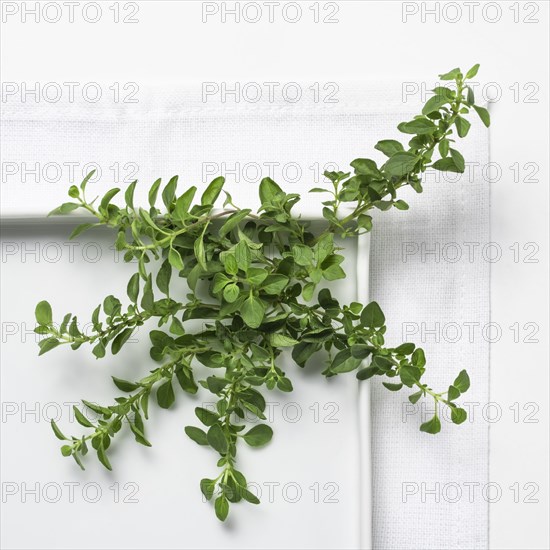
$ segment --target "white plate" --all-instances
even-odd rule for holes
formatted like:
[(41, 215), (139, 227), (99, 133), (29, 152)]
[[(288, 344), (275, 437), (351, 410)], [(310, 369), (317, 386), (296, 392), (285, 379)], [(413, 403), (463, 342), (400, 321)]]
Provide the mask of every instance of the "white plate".
[[(323, 367), (321, 358), (313, 359), (303, 371), (287, 358), (282, 366), (294, 383), (294, 393), (269, 392), (267, 413), (276, 435), (265, 449), (239, 449), (239, 465), (263, 501), (259, 507), (243, 503), (232, 505), (229, 522), (222, 524), (215, 518), (211, 504), (203, 502), (198, 483), (202, 477), (217, 477), (216, 454), (189, 441), (182, 428), (199, 424), (192, 409), (211, 400), (207, 391), (194, 396), (178, 393), (175, 407), (167, 412), (152, 404), (146, 431), (154, 446), (150, 450), (135, 443), (126, 429), (116, 437), (109, 456), (115, 471), (108, 473), (93, 456), (87, 456), (85, 473), (59, 453), (59, 445), (47, 422), (54, 417), (63, 431), (75, 436), (86, 432), (71, 415), (71, 406), (82, 398), (107, 405), (120, 393), (112, 384), (110, 375), (136, 380), (156, 365), (148, 357), (148, 331), (143, 328), (118, 356), (96, 361), (86, 346), (76, 351), (60, 347), (39, 358), (34, 333), (34, 307), (39, 300), (49, 299), (57, 321), (69, 310), (85, 322), (103, 297), (111, 293), (124, 300), (126, 283), (136, 266), (124, 263), (113, 250), (113, 232), (99, 230), (85, 234), (73, 242), (68, 240), (71, 219), (58, 218), (45, 224), (29, 219), (7, 221), (3, 229), (2, 324), (3, 329), (1, 387), (2, 409), (2, 546), (15, 549), (108, 548), (162, 549), (191, 548), (371, 548), (370, 401), (367, 384), (358, 384), (353, 373), (327, 380), (318, 373)], [(333, 293), (342, 303), (367, 300), (369, 239), (363, 236), (358, 242), (346, 241), (345, 280), (332, 285)]]

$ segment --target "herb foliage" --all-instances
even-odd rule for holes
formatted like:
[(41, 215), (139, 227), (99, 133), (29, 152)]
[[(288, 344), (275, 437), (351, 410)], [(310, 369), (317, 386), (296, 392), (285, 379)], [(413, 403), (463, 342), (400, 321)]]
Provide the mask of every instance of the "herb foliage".
[[(381, 166), (369, 158), (357, 158), (351, 164), (354, 173), (326, 172), (332, 188), (315, 188), (310, 191), (329, 194), (322, 211), (325, 227), (315, 235), (308, 223), (291, 213), (301, 196), (284, 192), (275, 181), (265, 177), (258, 188), (262, 206), (257, 213), (236, 206), (227, 191), (221, 212), (213, 209), (225, 186), (223, 177), (215, 178), (197, 201), (195, 186), (178, 195), (176, 175), (163, 187), (159, 178), (149, 190), (147, 209), (134, 204), (135, 181), (125, 191), (123, 208), (112, 203), (121, 190), (112, 188), (99, 200), (87, 201), (86, 194), (90, 173), (79, 186), (69, 187), (71, 200), (50, 213), (55, 216), (83, 208), (98, 220), (75, 227), (72, 239), (93, 226), (107, 226), (117, 231), (115, 245), (127, 262), (137, 259), (138, 269), (127, 283), (127, 306), (115, 296), (107, 296), (92, 314), (93, 332), (82, 334), (77, 318), (68, 312), (59, 325), (54, 324), (50, 303), (43, 301), (36, 306), (37, 333), (46, 336), (39, 343), (41, 355), (63, 344), (75, 349), (87, 343), (98, 360), (109, 352), (117, 354), (137, 328), (154, 318), (158, 327), (149, 332), (151, 357), (159, 366), (135, 382), (113, 377), (113, 383), (124, 394), (106, 407), (83, 400), (83, 405), (99, 415), (99, 420), (92, 422), (75, 406), (76, 422), (91, 430), (87, 435), (67, 437), (52, 420), (53, 433), (64, 442), (60, 452), (83, 467), (83, 458), (91, 446), (106, 469), (112, 470), (107, 452), (115, 436), (127, 424), (139, 444), (150, 446), (145, 427), (152, 398), (161, 408), (170, 409), (180, 392), (194, 394), (201, 388), (217, 397), (216, 411), (198, 407), (194, 410), (200, 426), (186, 426), (186, 435), (198, 444), (210, 447), (218, 456), (219, 475), (200, 480), (200, 489), (208, 500), (214, 500), (215, 515), (224, 522), (231, 504), (244, 500), (257, 505), (259, 501), (248, 489), (245, 476), (237, 468), (238, 445), (263, 446), (270, 442), (274, 431), (264, 422), (249, 428), (243, 420), (246, 410), (265, 421), (265, 391), (293, 391), (292, 381), (278, 365), (278, 357), (288, 347), (296, 364), (303, 368), (314, 353), (324, 350), (327, 360), (323, 375), (330, 377), (354, 371), (359, 381), (380, 375), (389, 391), (412, 388), (411, 403), (427, 397), (435, 401), (435, 415), (419, 429), (432, 435), (440, 431), (440, 406), (449, 406), (453, 423), (464, 423), (467, 414), (455, 401), (471, 386), (467, 371), (461, 371), (446, 391), (436, 392), (422, 380), (427, 365), (423, 350), (408, 342), (392, 348), (385, 345), (385, 317), (377, 302), (341, 304), (322, 283), (345, 278), (340, 251), (335, 245), (334, 237), (352, 238), (372, 230), (371, 210), (409, 209), (405, 201), (396, 197), (398, 188), (409, 186), (422, 193), (421, 176), (428, 169), (463, 173), (466, 164), (455, 144), (455, 136), (466, 137), (471, 125), (465, 117), (473, 109), (487, 127), (490, 116), (485, 108), (475, 105), (473, 91), (465, 82), (477, 74), (477, 64), (464, 75), (458, 68), (439, 77), (454, 84), (450, 87), (437, 87), (419, 115), (397, 127), (410, 138), (407, 144), (385, 138), (374, 147), (388, 158)], [(174, 295), (172, 282), (176, 276), (186, 279), (190, 292), (184, 297)], [(205, 379), (195, 380), (193, 367), (197, 362), (213, 370)], [(195, 319), (204, 320), (204, 330), (189, 334), (185, 322)], [(351, 212), (343, 217), (338, 211), (343, 204), (352, 204)], [(161, 265), (154, 276), (151, 265)], [(209, 298), (199, 297), (205, 288)]]

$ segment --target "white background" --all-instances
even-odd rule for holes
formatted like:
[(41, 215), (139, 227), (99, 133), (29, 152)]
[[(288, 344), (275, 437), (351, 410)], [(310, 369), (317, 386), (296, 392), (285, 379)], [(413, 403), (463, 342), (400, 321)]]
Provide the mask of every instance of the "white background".
[[(548, 315), (548, 2), (319, 2), (321, 22), (314, 23), (313, 2), (301, 2), (302, 16), (295, 24), (285, 21), (280, 8), (275, 8), (274, 23), (268, 22), (268, 11), (263, 2), (254, 2), (264, 11), (260, 23), (236, 22), (230, 14), (224, 24), (221, 12), (202, 22), (203, 2), (168, 1), (164, 2), (140, 2), (135, 24), (113, 23), (112, 2), (102, 2), (104, 17), (95, 24), (83, 22), (82, 9), (75, 7), (75, 23), (69, 23), (67, 11), (58, 23), (22, 21), (21, 14), (7, 15), (15, 3), (3, 2), (1, 77), (4, 82), (80, 82), (101, 81), (144, 84), (154, 82), (281, 82), (297, 81), (328, 82), (391, 79), (433, 87), (436, 73), (460, 65), (464, 68), (481, 62), (480, 83), (494, 83), (485, 91), (501, 96), (492, 106), (491, 159), (503, 170), (501, 179), (491, 184), (492, 241), (502, 248), (502, 259), (492, 264), (492, 320), (503, 328), (503, 338), (491, 347), (491, 399), (502, 411), (502, 420), (491, 424), (490, 477), (505, 489), (519, 482), (521, 500), (525, 499), (524, 483), (537, 483), (539, 504), (514, 503), (510, 497), (490, 506), (490, 548), (548, 548)], [(520, 421), (525, 419), (527, 403), (535, 403), (537, 423), (514, 422), (513, 403), (519, 403)], [(537, 323), (539, 343), (523, 343), (525, 323)], [(525, 263), (525, 243), (536, 243), (538, 263)], [(523, 181), (531, 171), (522, 166), (534, 162), (538, 170), (531, 181)], [(520, 342), (516, 343), (509, 327), (519, 322)], [(509, 247), (519, 242), (520, 260), (517, 264)], [(132, 11), (125, 2), (120, 2), (121, 19)], [(520, 163), (519, 182), (514, 181), (513, 163)], [(335, 23), (323, 22), (335, 8)]]

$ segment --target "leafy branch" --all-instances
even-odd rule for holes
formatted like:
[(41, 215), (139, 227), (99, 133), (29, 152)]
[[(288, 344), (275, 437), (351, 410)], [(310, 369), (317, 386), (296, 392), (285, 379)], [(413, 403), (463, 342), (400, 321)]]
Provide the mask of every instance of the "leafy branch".
[[(112, 203), (121, 190), (114, 187), (100, 199), (87, 200), (86, 189), (93, 172), (78, 186), (68, 188), (72, 202), (64, 203), (50, 214), (67, 214), (81, 207), (98, 221), (77, 226), (70, 237), (102, 224), (117, 230), (115, 245), (127, 262), (138, 259), (138, 270), (129, 280), (126, 291), (129, 303), (124, 309), (121, 300), (110, 295), (92, 312), (92, 333), (83, 334), (77, 318), (68, 312), (59, 326), (54, 324), (51, 305), (44, 300), (36, 306), (37, 333), (46, 336), (40, 342), (40, 355), (66, 343), (73, 349), (89, 343), (97, 359), (119, 352), (137, 328), (156, 318), (158, 327), (150, 331), (150, 357), (160, 365), (136, 382), (112, 378), (123, 395), (108, 407), (82, 400), (84, 406), (99, 415), (94, 423), (76, 406), (74, 411), (77, 422), (92, 431), (87, 435), (67, 437), (53, 421), (53, 433), (64, 442), (61, 453), (74, 458), (81, 468), (90, 444), (105, 467), (111, 469), (107, 452), (115, 435), (127, 424), (138, 443), (150, 447), (145, 428), (152, 392), (161, 408), (169, 409), (176, 401), (175, 384), (185, 393), (194, 394), (201, 388), (217, 397), (215, 410), (196, 407), (195, 414), (202, 427), (186, 426), (185, 433), (199, 445), (212, 448), (218, 455), (219, 476), (201, 479), (200, 488), (207, 500), (213, 500), (216, 516), (225, 521), (231, 504), (244, 500), (257, 505), (258, 499), (249, 490), (245, 475), (237, 469), (237, 452), (240, 442), (255, 447), (267, 445), (274, 433), (265, 422), (249, 427), (245, 421), (246, 412), (266, 421), (264, 391), (293, 391), (292, 382), (277, 364), (283, 350), (289, 348), (296, 364), (303, 368), (314, 354), (324, 353), (326, 378), (355, 371), (359, 381), (382, 375), (387, 390), (413, 389), (410, 402), (433, 398), (436, 414), (419, 428), (432, 435), (441, 431), (440, 406), (450, 407), (452, 421), (458, 425), (466, 420), (466, 412), (455, 402), (471, 385), (466, 371), (461, 371), (445, 392), (435, 392), (423, 379), (426, 363), (424, 351), (411, 342), (387, 348), (385, 317), (377, 302), (340, 304), (322, 284), (346, 277), (342, 265), (344, 257), (334, 238), (353, 237), (372, 230), (371, 208), (408, 210), (407, 202), (397, 198), (397, 190), (408, 185), (420, 194), (422, 174), (428, 169), (463, 173), (466, 161), (455, 147), (455, 137), (466, 137), (471, 124), (465, 117), (473, 108), (487, 127), (489, 123), (489, 112), (475, 104), (473, 92), (466, 82), (477, 74), (478, 64), (464, 75), (457, 68), (439, 77), (454, 83), (454, 87), (437, 87), (419, 115), (397, 127), (411, 137), (406, 147), (397, 140), (381, 140), (374, 147), (388, 158), (382, 165), (364, 157), (350, 163), (355, 173), (325, 172), (333, 188), (311, 190), (331, 195), (323, 204), (324, 228), (315, 235), (309, 223), (291, 213), (301, 196), (284, 192), (272, 179), (264, 178), (259, 187), (261, 206), (257, 213), (236, 206), (227, 191), (222, 211), (213, 209), (224, 187), (224, 178), (215, 178), (196, 203), (196, 186), (177, 194), (178, 177), (174, 175), (162, 189), (160, 178), (149, 189), (147, 209), (134, 205), (135, 181), (124, 191), (124, 207)], [(189, 290), (184, 299), (174, 296), (173, 274), (186, 280)], [(194, 367), (198, 362), (215, 373), (195, 382)], [(196, 318), (205, 322), (202, 332), (189, 333), (187, 323)], [(343, 203), (352, 203), (352, 212), (342, 217), (338, 212)], [(163, 206), (157, 207), (159, 191)]]

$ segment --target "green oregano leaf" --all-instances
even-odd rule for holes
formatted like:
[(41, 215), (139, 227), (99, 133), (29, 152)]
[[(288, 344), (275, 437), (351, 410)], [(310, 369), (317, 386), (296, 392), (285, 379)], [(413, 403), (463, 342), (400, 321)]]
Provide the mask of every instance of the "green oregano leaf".
[(189, 438), (190, 438), (198, 444), (203, 446), (208, 444), (207, 436), (205, 432), (199, 428), (189, 426), (185, 428), (185, 431)]
[(255, 447), (262, 446), (266, 444), (271, 440), (273, 435), (273, 431), (268, 425), (264, 424), (260, 424), (255, 426), (245, 434), (244, 433), (243, 438), (248, 445)]
[(216, 499), (215, 504), (215, 511), (217, 518), (221, 521), (225, 521), (228, 515), (229, 511), (229, 502), (225, 496), (221, 496)]
[(474, 105), (473, 107), (479, 116), (481, 120), (486, 127), (490, 127), (490, 115), (487, 109), (483, 107)]
[(35, 307), (35, 316), (36, 320), (39, 325), (50, 325), (52, 322), (52, 309), (50, 305), (47, 301), (42, 301)]
[(225, 177), (218, 177), (213, 180), (209, 185), (203, 194), (201, 198), (201, 205), (214, 205), (216, 201), (222, 190), (225, 181)]
[(362, 325), (368, 327), (375, 328), (384, 326), (385, 321), (385, 317), (378, 303), (373, 301), (368, 304), (362, 311), (360, 320)]
[(438, 434), (441, 430), (441, 423), (439, 418), (436, 414), (432, 419), (420, 425), (420, 430), (430, 434)]

